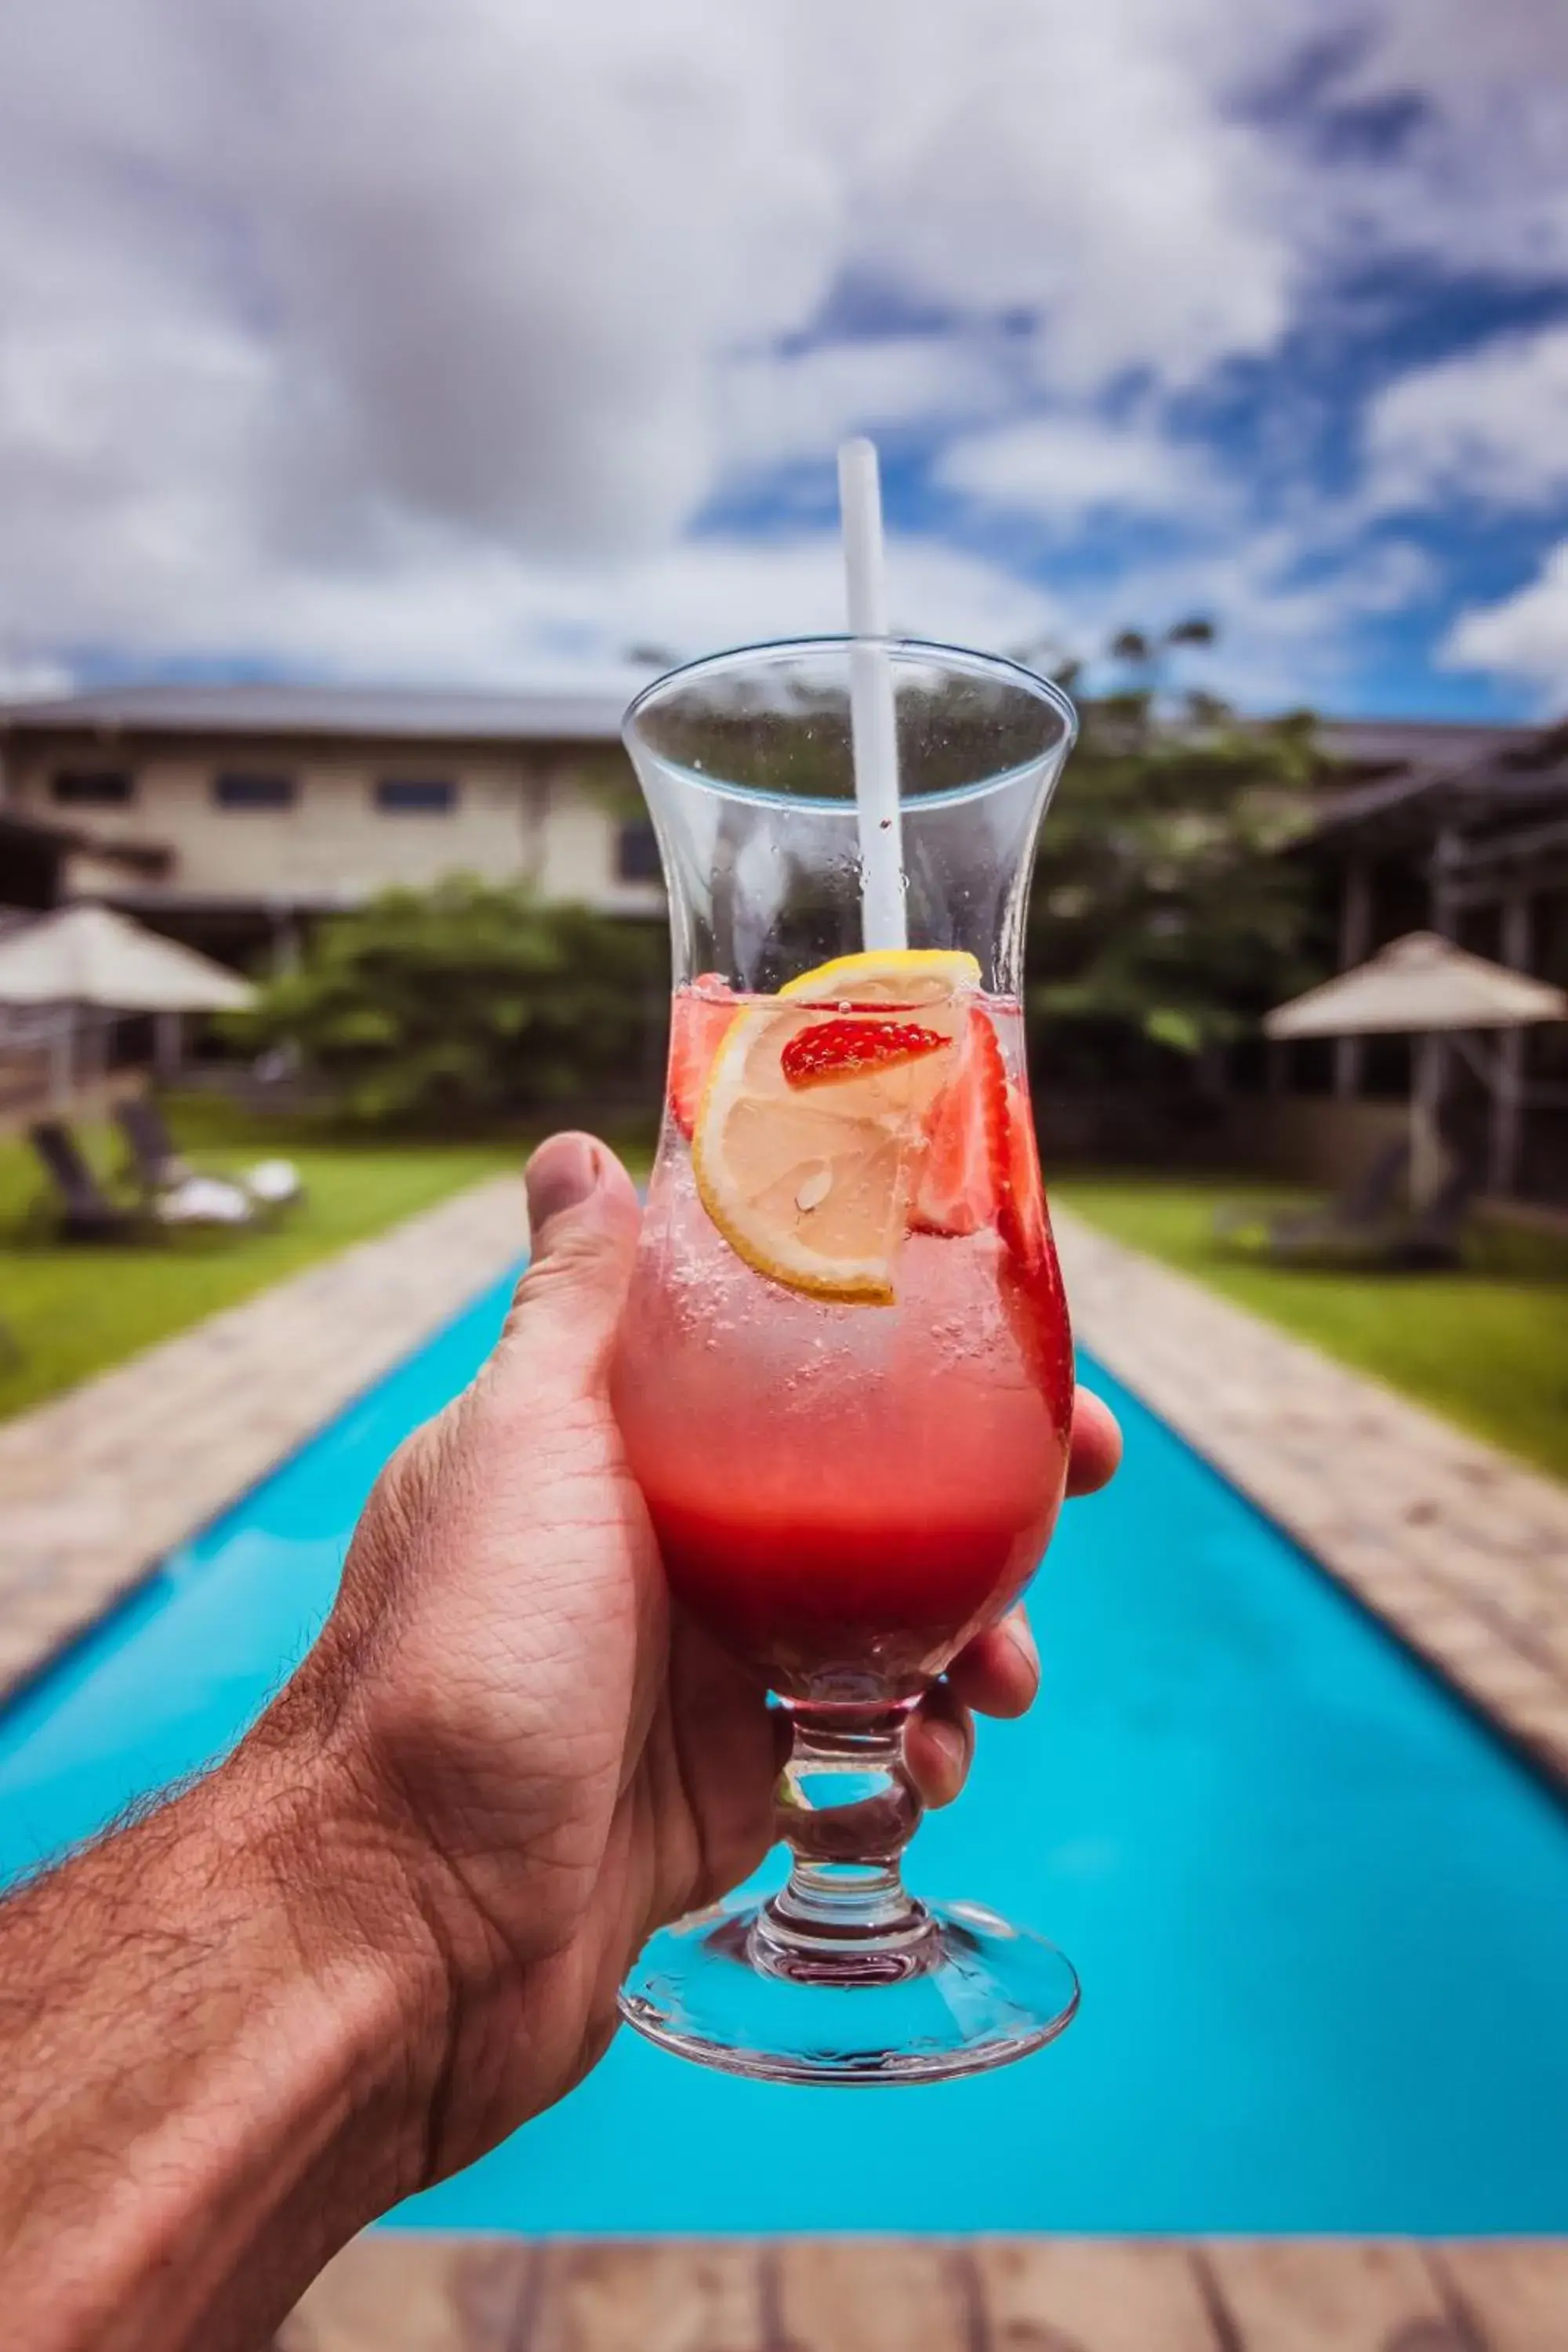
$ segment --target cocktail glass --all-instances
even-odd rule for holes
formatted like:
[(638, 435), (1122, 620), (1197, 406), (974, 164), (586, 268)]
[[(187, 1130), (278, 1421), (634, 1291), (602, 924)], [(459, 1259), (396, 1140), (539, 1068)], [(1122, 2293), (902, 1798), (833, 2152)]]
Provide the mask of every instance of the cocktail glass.
[[(614, 1367), (616, 1408), (677, 1600), (766, 1680), (794, 1726), (777, 1817), (793, 1866), (772, 1897), (739, 1897), (656, 1935), (625, 1983), (622, 2013), (656, 2043), (736, 2074), (804, 2082), (925, 2081), (993, 2067), (1040, 2047), (1069, 2022), (1079, 1998), (1075, 1973), (1054, 1946), (969, 1903), (925, 1904), (905, 1891), (900, 1860), (921, 1811), (901, 1757), (906, 1716), (967, 1640), (1012, 1605), (1039, 1563), (1064, 1494), (1072, 1398), (1071, 1340), (1036, 1150), (1020, 1003), (1023, 929), (1037, 829), (1075, 731), (1072, 707), (1058, 688), (1002, 659), (922, 644), (821, 639), (723, 653), (659, 679), (632, 704), (625, 732), (658, 838), (668, 893), (675, 986), (668, 1091), (642, 1240)], [(868, 657), (887, 665), (896, 709), (905, 947), (863, 946), (863, 866), (853, 758), (852, 692)]]

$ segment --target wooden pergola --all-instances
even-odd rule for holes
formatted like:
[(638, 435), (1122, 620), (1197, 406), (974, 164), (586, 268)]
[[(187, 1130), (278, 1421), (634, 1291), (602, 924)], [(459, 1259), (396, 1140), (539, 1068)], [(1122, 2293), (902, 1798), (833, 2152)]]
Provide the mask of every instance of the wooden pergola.
[[(1506, 1043), (1539, 1024), (1568, 1021), (1568, 992), (1461, 950), (1437, 933), (1416, 931), (1386, 946), (1366, 962), (1304, 992), (1265, 1016), (1265, 1033), (1272, 1041), (1320, 1036), (1343, 1040), (1381, 1034), (1410, 1036), (1415, 1042), (1415, 1081), (1411, 1092), (1411, 1192), (1416, 1202), (1424, 1202), (1436, 1187), (1441, 1153), (1437, 1127), (1443, 1081), (1442, 1040), (1452, 1037), (1463, 1042), (1491, 1033)], [(1499, 1054), (1493, 1062), (1481, 1058), (1471, 1046), (1470, 1061), (1491, 1095), (1494, 1162), (1498, 1152), (1498, 1129), (1519, 1118), (1516, 1065)]]
[(171, 1067), (178, 1063), (182, 1025), (189, 1016), (244, 1007), (255, 999), (253, 985), (224, 967), (105, 907), (82, 902), (10, 926), (0, 940), (0, 1062), (11, 1060), (10, 1082), (0, 1067), (0, 1123), (19, 1126), (45, 1112), (85, 1118), (110, 1106), (128, 1089), (125, 1076), (108, 1069), (108, 1036), (114, 1021), (127, 1015), (152, 1014), (159, 1026), (159, 1063)]
[[(1545, 730), (1505, 730), (1482, 756), (1446, 766), (1416, 763), (1350, 787), (1331, 799), (1301, 845), (1305, 855), (1338, 867), (1340, 963), (1346, 971), (1363, 964), (1377, 947), (1418, 924), (1460, 946), (1481, 944), (1511, 973), (1542, 978), (1542, 963), (1568, 932), (1568, 727)], [(1516, 1190), (1528, 1115), (1568, 1111), (1568, 1084), (1553, 1075), (1531, 1078), (1525, 1024), (1500, 1032), (1493, 1067), (1482, 1073), (1490, 1092), (1488, 1184), (1492, 1194), (1507, 1197)], [(1341, 1032), (1334, 1051), (1333, 1092), (1343, 1098), (1361, 1093), (1364, 1032)], [(1441, 1091), (1447, 1049), (1439, 1036), (1432, 1045), (1423, 1083), (1430, 1097)]]

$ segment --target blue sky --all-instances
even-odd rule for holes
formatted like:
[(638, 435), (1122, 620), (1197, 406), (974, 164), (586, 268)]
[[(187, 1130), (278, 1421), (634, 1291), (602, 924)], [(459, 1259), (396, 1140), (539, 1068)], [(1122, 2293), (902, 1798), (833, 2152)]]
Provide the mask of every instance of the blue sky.
[(1208, 615), (1221, 638), (1187, 673), (1252, 708), (1516, 718), (1568, 708), (1568, 14), (1547, 0), (800, 0), (786, 13), (679, 0), (650, 13), (626, 0), (18, 0), (0, 29), (0, 687), (22, 692), (105, 675), (283, 675), (481, 683), (625, 679), (634, 646), (687, 655), (716, 643), (837, 625), (833, 447), (844, 433), (869, 429), (883, 447), (895, 615), (911, 631), (1093, 660), (1115, 630)]

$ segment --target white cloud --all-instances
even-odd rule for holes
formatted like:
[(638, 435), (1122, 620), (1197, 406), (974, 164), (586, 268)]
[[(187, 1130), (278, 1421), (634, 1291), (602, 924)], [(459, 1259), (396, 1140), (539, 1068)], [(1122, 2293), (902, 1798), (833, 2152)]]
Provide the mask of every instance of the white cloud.
[[(827, 542), (693, 539), (696, 517), (740, 480), (827, 456), (842, 431), (864, 426), (949, 449), (944, 478), (1003, 513), (1130, 511), (1187, 525), (1203, 554), (1179, 609), (1230, 592), (1273, 596), (1294, 614), (1258, 677), (1310, 625), (1287, 552), (1224, 564), (1215, 524), (1245, 538), (1247, 499), (1163, 430), (1173, 395), (1274, 344), (1330, 262), (1424, 252), (1485, 267), (1568, 268), (1568, 205), (1561, 184), (1568, 11), (1448, 0), (1103, 0), (1079, 11), (1008, 0), (800, 0), (784, 12), (725, 1), (332, 0), (58, 0), (0, 9), (0, 635), (30, 667), (79, 651), (251, 657), (374, 674), (500, 677), (563, 660), (605, 660), (632, 637), (680, 643), (832, 621)], [(1321, 166), (1239, 105), (1313, 37), (1349, 26), (1366, 37), (1342, 93), (1360, 100), (1415, 89), (1428, 112), (1406, 147), (1373, 164)], [(959, 549), (915, 541), (901, 551), (914, 624), (1003, 638), (1068, 625), (1052, 600)], [(1140, 571), (1105, 591), (1103, 612), (1137, 620), (1175, 576)], [(1106, 396), (1132, 378), (1144, 387), (1137, 425), (1105, 425)], [(884, 331), (861, 333), (873, 293)]]
[(1568, 329), (1567, 325), (1503, 339), (1397, 380), (1373, 404), (1367, 421), (1370, 501), (1384, 509), (1425, 507), (1461, 499), (1531, 510), (1568, 495)]
[(1565, 538), (1550, 552), (1534, 581), (1496, 604), (1470, 608), (1460, 614), (1439, 648), (1439, 658), (1450, 668), (1485, 671), (1520, 679), (1542, 690), (1543, 708), (1559, 710), (1568, 699), (1568, 541)]
[(1043, 311), (1042, 358), (1053, 383), (1082, 390), (1146, 365), (1170, 382), (1190, 382), (1223, 355), (1268, 348), (1288, 320), (1293, 256), (1288, 223), (1272, 198), (1267, 147), (1226, 107), (1226, 79), (1250, 37), (1241, 0), (1100, 0), (1093, 8), (1042, 9), (1026, 0), (973, 0), (966, 8), (924, 0), (913, 8), (857, 12), (883, 43), (861, 42), (857, 98), (866, 110), (868, 169), (858, 174), (864, 259), (893, 278), (961, 311), (1033, 308)]
[(1456, 277), (1474, 271), (1528, 281), (1568, 271), (1568, 194), (1561, 162), (1568, 142), (1568, 10), (1551, 0), (1330, 0), (1296, 19), (1300, 36), (1346, 30), (1363, 42), (1362, 54), (1334, 92), (1343, 101), (1414, 100), (1422, 111), (1395, 155), (1377, 154), (1359, 163), (1342, 154), (1320, 183), (1302, 232), (1317, 218), (1324, 235), (1364, 254), (1426, 257)]
[(1089, 415), (1040, 415), (990, 432), (955, 440), (944, 452), (936, 473), (941, 483), (985, 503), (1038, 516), (1064, 528), (1099, 511), (1116, 510), (1149, 516), (1194, 515), (1207, 508), (1211, 515), (1222, 492), (1208, 461), (1150, 428), (1110, 425)]
[[(177, 635), (185, 656), (219, 662), (237, 646), (282, 670), (412, 682), (500, 685), (554, 674), (622, 684), (633, 648), (649, 646), (686, 657), (721, 644), (833, 631), (844, 625), (841, 556), (836, 534), (817, 530), (766, 540), (705, 536), (593, 565), (523, 560), (468, 537), (413, 541), (396, 560), (325, 568), (301, 558), (241, 566), (231, 550), (159, 579), (145, 566), (142, 593), (104, 607), (105, 625), (122, 656), (157, 660)], [(1061, 627), (1061, 609), (1038, 588), (971, 555), (931, 540), (894, 535), (889, 548), (896, 627), (914, 635), (1001, 646), (1035, 641)]]
[[(808, 0), (786, 20), (691, 0), (649, 16), (628, 2), (562, 12), (544, 0), (61, 0), (50, 10), (8, 11), (0, 33), (0, 297), (37, 381), (34, 417), (87, 368), (102, 404), (74, 401), (75, 432), (60, 463), (174, 473), (185, 411), (199, 405), (211, 459), (250, 476), (273, 535), (330, 542), (373, 533), (386, 509), (482, 525), (529, 551), (651, 543), (676, 530), (711, 488), (727, 456), (724, 408), (765, 414), (755, 359), (808, 322), (846, 274), (879, 276), (917, 302), (974, 314), (1017, 306), (1045, 313), (1044, 364), (1086, 384), (1130, 365), (1184, 380), (1223, 353), (1265, 345), (1284, 321), (1288, 243), (1258, 214), (1257, 142), (1226, 120), (1159, 0), (1103, 0), (1093, 26), (1065, 34), (1019, 0), (991, 0), (971, 21), (939, 0)], [(952, 362), (911, 343), (880, 353), (779, 362), (780, 453), (829, 441), (847, 413), (895, 420), (935, 409), (952, 393), (971, 410), (981, 387), (952, 384)], [(226, 387), (201, 365), (221, 349), (233, 380)], [(1187, 0), (1201, 16), (1225, 16), (1234, 0)]]
[(880, 435), (918, 427), (927, 434), (994, 412), (1004, 396), (1004, 381), (993, 349), (981, 338), (928, 335), (895, 335), (816, 344), (795, 352), (753, 352), (723, 365), (718, 379), (720, 463), (725, 467), (764, 469), (825, 457), (851, 433)]
[[(626, 639), (659, 632), (680, 650), (782, 635), (830, 633), (843, 626), (842, 555), (836, 533), (821, 531), (773, 541), (698, 539), (631, 568), (596, 592), (593, 604), (616, 614)], [(1003, 646), (1039, 637), (1064, 624), (1060, 604), (1038, 587), (993, 564), (936, 541), (893, 534), (888, 551), (890, 604), (895, 630), (940, 641)]]
[(58, 695), (68, 690), (72, 682), (70, 671), (61, 664), (47, 659), (38, 659), (15, 654), (0, 654), (0, 700), (17, 701)]
[(1183, 619), (1198, 614), (1215, 621), (1220, 632), (1215, 647), (1172, 662), (1174, 683), (1199, 683), (1252, 711), (1304, 704), (1341, 711), (1360, 701), (1367, 628), (1431, 591), (1435, 571), (1426, 551), (1396, 540), (1371, 551), (1335, 544), (1331, 534), (1312, 546), (1295, 528), (1277, 527), (1226, 531), (1213, 543), (1130, 567), (1089, 595), (1074, 596), (1071, 649), (1092, 659), (1118, 630), (1131, 625), (1154, 636)]
[[(1154, 0), (1104, 0), (1092, 27), (1047, 26), (1024, 0), (984, 0), (974, 19), (937, 0), (805, 0), (784, 18), (685, 0), (650, 15), (619, 0), (564, 11), (534, 0), (62, 0), (0, 16), (0, 624), (37, 646), (145, 649), (149, 657), (230, 650), (342, 663), (489, 666), (513, 643), (616, 638), (624, 581), (647, 558), (711, 576), (712, 554), (679, 552), (696, 514), (734, 476), (827, 454), (846, 428), (957, 430), (991, 423), (1048, 381), (1091, 384), (1129, 366), (1173, 383), (1275, 334), (1284, 317), (1289, 242), (1255, 203), (1258, 142), (1226, 120), (1220, 88)], [(879, 339), (805, 337), (836, 288), (858, 278), (946, 324)], [(1008, 336), (994, 314), (1015, 308), (1044, 321), (1037, 335)], [(1186, 0), (1190, 16), (1219, 25), (1239, 0)], [(509, 619), (472, 609), (482, 580)], [(639, 634), (682, 635), (650, 614)]]

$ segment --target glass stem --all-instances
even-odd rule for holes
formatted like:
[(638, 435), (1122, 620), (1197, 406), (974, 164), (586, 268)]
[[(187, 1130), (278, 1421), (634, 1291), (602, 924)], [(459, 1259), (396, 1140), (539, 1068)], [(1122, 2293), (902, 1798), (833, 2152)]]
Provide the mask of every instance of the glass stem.
[(922, 1806), (903, 1763), (902, 1737), (909, 1706), (856, 1710), (786, 1702), (795, 1741), (779, 1789), (778, 1828), (794, 1858), (788, 1883), (763, 1906), (752, 1935), (752, 1963), (773, 1973), (817, 1982), (887, 1982), (914, 1974), (928, 1962), (933, 1927), (924, 1906), (910, 1896), (901, 1879), (901, 1853), (919, 1825)]

